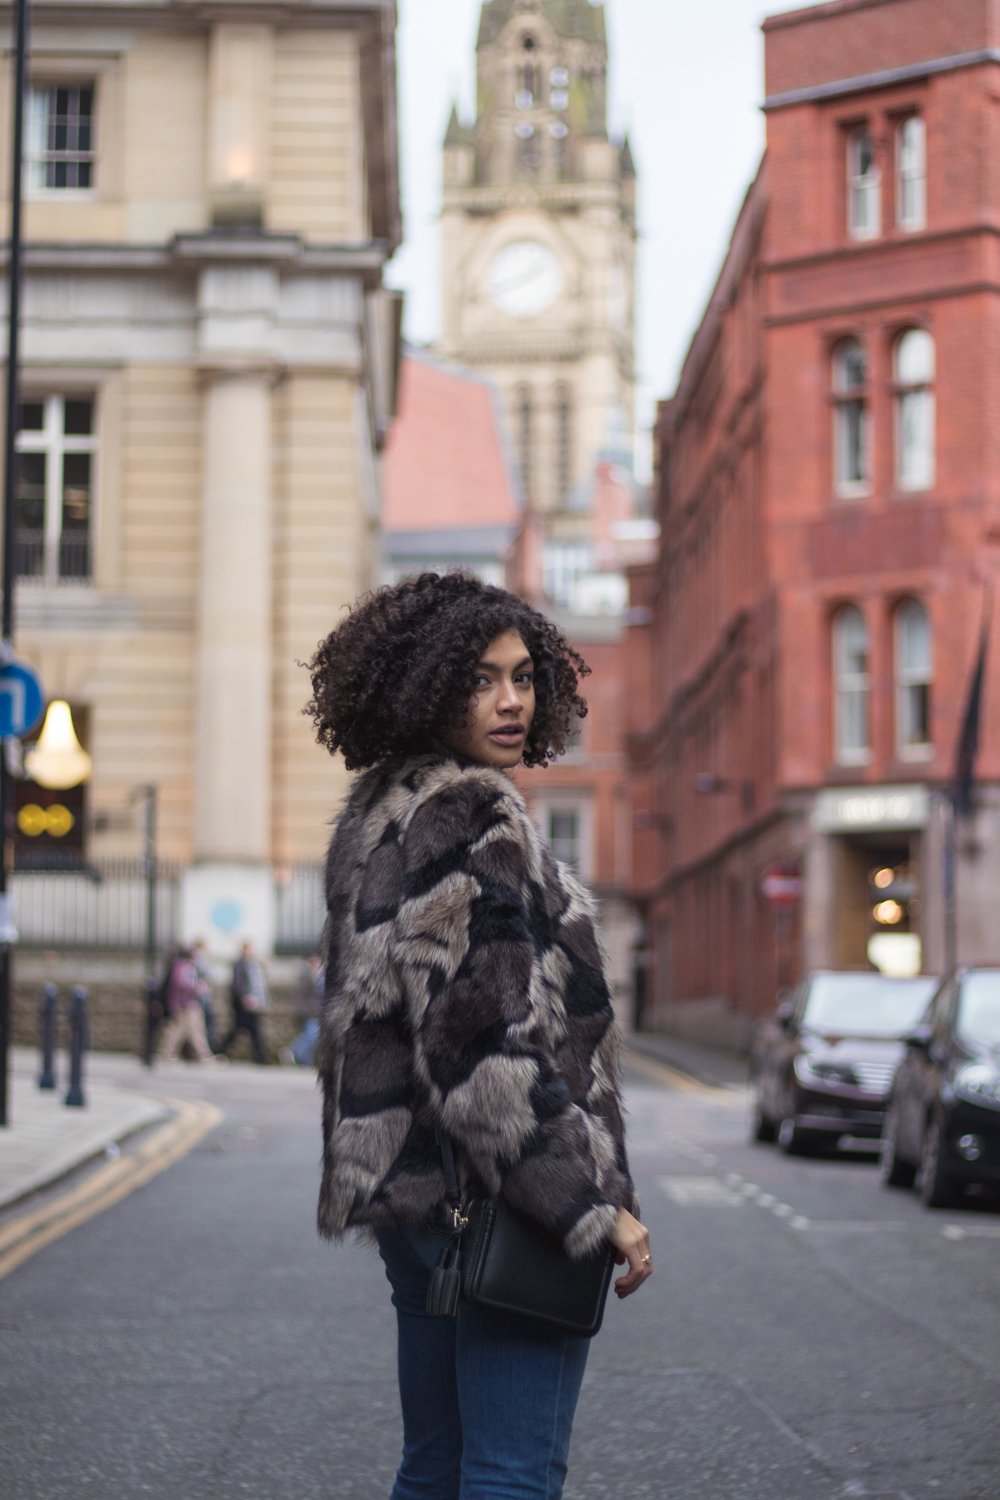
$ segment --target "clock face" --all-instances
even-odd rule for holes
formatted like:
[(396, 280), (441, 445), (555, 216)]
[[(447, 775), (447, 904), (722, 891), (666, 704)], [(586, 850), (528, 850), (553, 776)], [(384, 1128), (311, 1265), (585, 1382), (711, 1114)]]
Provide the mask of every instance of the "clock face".
[(518, 240), (507, 244), (495, 254), (488, 269), (487, 282), (488, 293), (495, 306), (512, 317), (523, 318), (532, 317), (546, 310), (555, 300), (561, 291), (563, 282), (562, 272), (556, 256), (542, 243), (531, 240)]

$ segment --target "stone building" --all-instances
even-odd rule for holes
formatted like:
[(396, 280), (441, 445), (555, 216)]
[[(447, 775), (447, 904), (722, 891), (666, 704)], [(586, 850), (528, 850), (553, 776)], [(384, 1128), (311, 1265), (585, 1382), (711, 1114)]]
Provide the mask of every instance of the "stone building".
[[(317, 747), (301, 711), (309, 683), (300, 667), (348, 600), (373, 579), (380, 498), (377, 460), (393, 407), (399, 304), (382, 289), (382, 268), (399, 241), (394, 0), (109, 1), (34, 0), (26, 114), (25, 284), (15, 633), (19, 653), (35, 665), (50, 696), (68, 698), (94, 764), (85, 806), (87, 859), (138, 852), (136, 829), (120, 816), (138, 782), (158, 789), (158, 854), (184, 866), (180, 932), (205, 934), (221, 955), (248, 931), (267, 952), (275, 939), (275, 877), (320, 857), (344, 775)], [(10, 50), (6, 51), (0, 118), (10, 118)]]
[[(650, 1002), (655, 1023), (741, 1041), (782, 986), (814, 966), (940, 969), (946, 957), (945, 838), (948, 787), (1000, 530), (1000, 472), (994, 411), (1000, 371), (1000, 290), (994, 270), (1000, 153), (995, 127), (1000, 4), (942, 6), (935, 0), (835, 0), (765, 21), (767, 147), (759, 175), (748, 192), (718, 281), (658, 427), (658, 509), (664, 544), (657, 564), (634, 575), (631, 654), (634, 814), (639, 825), (634, 882), (645, 920)], [(957, 873), (958, 953), (968, 959), (996, 957), (993, 910), (1000, 842), (1000, 715), (993, 641), (981, 734), (977, 810), (959, 831)]]
[(610, 954), (612, 983), (623, 1021), (628, 1019), (627, 999), (636, 921), (627, 895), (629, 851), (620, 660), (626, 590), (620, 561), (631, 554), (638, 493), (631, 474), (635, 394), (634, 331), (636, 176), (630, 145), (609, 133), (607, 102), (608, 47), (604, 6), (585, 0), (488, 0), (482, 7), (477, 46), (477, 108), (471, 125), (452, 113), (444, 143), (442, 214), (442, 352), (490, 378), (501, 395), (524, 498), (523, 522), (508, 560), (508, 584), (553, 615), (595, 671), (586, 688), (593, 708), (569, 754), (553, 766), (521, 777), (532, 812), (559, 856), (578, 868), (600, 896), (602, 936)]
[(596, 458), (611, 433), (624, 434), (630, 447), (634, 405), (633, 301), (635, 244), (635, 174), (628, 142), (615, 142), (608, 133), (606, 87), (608, 59), (604, 7), (585, 0), (487, 0), (482, 9), (477, 46), (477, 108), (474, 122), (466, 126), (453, 112), (444, 143), (442, 214), (442, 329), (439, 352), (490, 376), (503, 398), (527, 506), (546, 517), (546, 570), (550, 594), (569, 591), (576, 576), (590, 567), (584, 499)]

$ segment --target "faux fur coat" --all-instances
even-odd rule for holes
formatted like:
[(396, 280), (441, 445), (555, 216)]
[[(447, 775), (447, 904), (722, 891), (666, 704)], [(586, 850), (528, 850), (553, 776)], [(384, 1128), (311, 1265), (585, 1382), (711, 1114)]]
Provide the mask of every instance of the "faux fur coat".
[(327, 859), (326, 995), (321, 1008), (318, 1066), (323, 1089), (324, 1164), (318, 1215), (320, 1234), (333, 1239), (353, 1227), (445, 1223), (445, 1196), (437, 1129), (452, 1136), (466, 1193), (497, 1192), (558, 1234), (573, 1257), (598, 1247), (633, 1196), (625, 1152), (618, 1068), (618, 1044), (588, 893), (546, 850), (515, 787), (504, 773), (442, 752), (379, 764), (356, 781), (339, 818)]

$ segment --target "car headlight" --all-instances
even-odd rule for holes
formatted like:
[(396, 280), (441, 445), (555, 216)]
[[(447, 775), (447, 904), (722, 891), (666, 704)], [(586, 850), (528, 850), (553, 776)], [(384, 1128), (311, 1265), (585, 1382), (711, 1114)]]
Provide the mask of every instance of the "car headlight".
[(1000, 1108), (1000, 1072), (985, 1064), (971, 1064), (960, 1069), (956, 1074), (954, 1080), (955, 1092), (965, 1100), (995, 1108)]
[(793, 1066), (796, 1077), (804, 1085), (813, 1087), (817, 1086), (837, 1087), (841, 1086), (856, 1087), (857, 1081), (851, 1065), (814, 1059), (804, 1054), (799, 1054), (794, 1060)]

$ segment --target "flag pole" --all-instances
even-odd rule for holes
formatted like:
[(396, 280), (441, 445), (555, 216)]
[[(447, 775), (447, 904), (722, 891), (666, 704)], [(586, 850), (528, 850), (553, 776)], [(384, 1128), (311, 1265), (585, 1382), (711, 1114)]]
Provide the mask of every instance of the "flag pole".
[(942, 832), (942, 879), (945, 973), (952, 972), (958, 961), (957, 857), (958, 819), (970, 817), (974, 811), (976, 759), (979, 746), (987, 659), (993, 607), (993, 587), (991, 579), (984, 579), (982, 607), (978, 644), (965, 702), (956, 748), (951, 782), (941, 800), (944, 820)]

